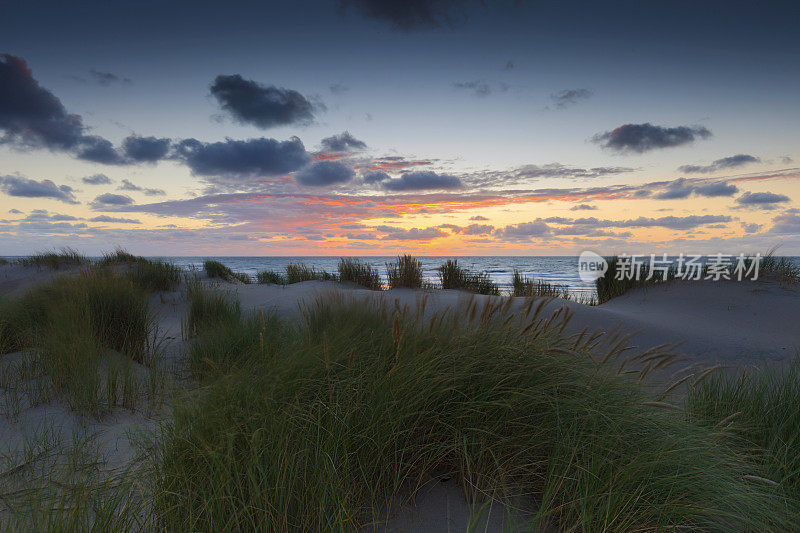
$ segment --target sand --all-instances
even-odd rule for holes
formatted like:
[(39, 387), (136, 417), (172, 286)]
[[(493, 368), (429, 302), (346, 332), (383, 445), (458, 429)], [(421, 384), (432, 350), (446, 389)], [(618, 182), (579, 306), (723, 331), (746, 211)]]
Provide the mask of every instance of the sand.
[[(566, 333), (576, 335), (585, 330), (599, 333), (602, 344), (614, 344), (620, 332), (628, 333), (629, 354), (639, 353), (664, 344), (678, 358), (669, 373), (676, 368), (725, 365), (732, 369), (750, 365), (785, 365), (800, 353), (800, 289), (782, 287), (771, 281), (752, 282), (677, 282), (633, 291), (602, 305), (592, 307), (555, 298), (546, 304), (543, 313), (569, 312), (572, 316), (565, 329)], [(0, 449), (11, 465), (23, 451), (26, 441), (45, 430), (57, 433), (62, 440), (69, 441), (81, 432), (93, 434), (100, 471), (120, 472), (139, 459), (134, 437), (137, 432), (154, 428), (167, 412), (152, 413), (119, 408), (98, 420), (86, 420), (77, 416), (57, 397), (31, 407), (23, 393), (12, 417), (9, 413), (8, 399), (0, 417)], [(247, 309), (275, 312), (290, 320), (299, 317), (302, 306), (319, 298), (333, 295), (364, 299), (379, 299), (390, 305), (408, 305), (414, 308), (422, 297), (426, 298), (426, 313), (463, 308), (473, 299), (480, 306), (497, 297), (475, 295), (449, 290), (418, 291), (406, 289), (375, 292), (344, 283), (313, 281), (284, 286), (231, 284), (206, 281), (219, 290), (228, 291)], [(413, 505), (394, 515), (382, 517), (370, 530), (407, 531), (462, 531), (470, 525), (471, 510), (460, 488), (451, 480), (434, 480), (417, 497)], [(166, 361), (177, 381), (187, 379), (183, 368), (184, 344), (181, 327), (187, 308), (183, 292), (154, 294), (150, 303), (159, 320)], [(17, 297), (30, 287), (71, 271), (30, 268), (13, 265), (0, 265), (0, 297)], [(505, 511), (500, 506), (471, 524), (481, 531), (501, 531), (508, 525)], [(23, 354), (5, 354), (0, 359), (0, 371), (21, 363)], [(525, 299), (516, 298), (511, 309), (518, 309), (525, 305)], [(0, 389), (0, 406), (10, 396)], [(17, 384), (19, 390), (28, 389), (22, 384)], [(665, 370), (658, 377), (667, 379)]]

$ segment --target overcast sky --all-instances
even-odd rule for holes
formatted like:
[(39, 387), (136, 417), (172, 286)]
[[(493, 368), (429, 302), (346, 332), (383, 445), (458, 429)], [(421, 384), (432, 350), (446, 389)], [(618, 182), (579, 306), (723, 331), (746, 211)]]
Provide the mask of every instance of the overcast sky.
[(522, 1), (495, 2), (396, 0), (229, 2), (208, 6), (195, 2), (60, 2), (32, 0), (5, 5), (0, 24), (0, 256), (70, 245), (91, 254), (119, 245), (145, 255), (383, 255), (406, 251), (429, 255), (572, 254), (588, 248), (603, 253), (762, 252), (776, 244), (784, 254), (800, 255), (800, 6), (797, 2), (622, 2)]

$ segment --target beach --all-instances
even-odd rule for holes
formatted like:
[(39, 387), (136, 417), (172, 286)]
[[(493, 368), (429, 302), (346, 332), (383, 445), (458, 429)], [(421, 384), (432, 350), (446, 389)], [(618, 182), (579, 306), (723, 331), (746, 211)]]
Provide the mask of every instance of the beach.
[[(21, 373), (30, 356), (26, 351), (3, 354), (4, 415), (0, 420), (4, 457), (10, 473), (4, 487), (21, 486), (36, 478), (38, 469), (62, 469), (82, 438), (92, 441), (82, 459), (106, 479), (118, 479), (147, 463), (148, 447), (142, 447), (142, 434), (158, 440), (158, 426), (169, 421), (181, 391), (195, 389), (198, 374), (186, 357), (194, 340), (187, 332), (193, 304), (191, 290), (223, 297), (236, 304), (244, 315), (273, 316), (286, 323), (302, 322), (311, 310), (327, 302), (364, 309), (382, 309), (390, 317), (401, 311), (431, 325), (444, 314), (468, 321), (491, 315), (504, 316), (524, 322), (532, 316), (541, 335), (559, 335), (592, 360), (608, 359), (621, 377), (643, 383), (643, 388), (659, 392), (679, 381), (669, 400), (677, 409), (690, 378), (700, 376), (708, 369), (719, 375), (788, 368), (798, 355), (800, 336), (797, 319), (800, 290), (766, 278), (753, 282), (677, 281), (636, 289), (597, 306), (559, 298), (532, 298), (484, 295), (455, 290), (398, 288), (381, 291), (369, 290), (351, 282), (313, 280), (285, 285), (246, 283), (209, 278), (204, 272), (185, 274), (171, 290), (154, 292), (146, 298), (160, 337), (159, 379), (171, 382), (154, 397), (143, 394), (125, 405), (113, 406), (96, 416), (78, 412), (62, 393), (43, 393), (32, 385), (39, 378)], [(512, 524), (524, 524), (523, 518), (537, 509), (536, 498), (512, 509), (498, 501), (476, 508), (455, 475), (445, 473), (422, 482), (413, 497), (387, 511), (378, 510), (368, 530), (417, 531), (461, 530), (476, 524), (488, 531), (500, 531)], [(12, 300), (62, 276), (76, 277), (85, 266), (70, 264), (57, 270), (23, 265), (0, 265), (0, 298)], [(153, 362), (134, 362), (128, 370), (144, 382), (156, 375)], [(38, 478), (43, 497), (54, 489)], [(124, 273), (130, 266), (120, 265), (109, 267)], [(0, 513), (11, 513), (11, 506)]]

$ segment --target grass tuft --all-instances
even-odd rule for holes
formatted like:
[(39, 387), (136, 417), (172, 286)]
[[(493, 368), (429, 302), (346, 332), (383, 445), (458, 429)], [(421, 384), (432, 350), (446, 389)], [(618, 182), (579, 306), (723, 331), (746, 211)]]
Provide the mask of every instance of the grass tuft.
[(87, 258), (72, 248), (64, 247), (59, 251), (43, 252), (39, 252), (25, 258), (20, 259), (19, 263), (25, 266), (32, 266), (48, 268), (55, 270), (67, 266), (77, 266), (89, 263)]
[(512, 295), (516, 297), (545, 297), (552, 298), (557, 297), (559, 298), (570, 299), (570, 294), (566, 286), (552, 284), (543, 280), (536, 280), (520, 274), (515, 268), (513, 275), (512, 286)]
[(489, 295), (500, 295), (499, 287), (491, 279), (488, 273), (484, 272), (478, 273), (474, 273), (458, 265), (457, 259), (449, 259), (437, 269), (442, 289), (447, 289), (464, 290), (475, 293)]
[(423, 288), (423, 274), (421, 261), (410, 255), (406, 254), (397, 257), (397, 261), (393, 263), (386, 263), (387, 275), (390, 288), (397, 288), (401, 287), (410, 288)]
[(256, 277), (259, 284), (269, 284), (286, 285), (287, 281), (285, 276), (277, 272), (269, 270), (265, 270), (258, 272)]
[(371, 290), (382, 290), (383, 287), (379, 272), (369, 265), (362, 263), (358, 258), (346, 258), (342, 257), (338, 264), (339, 280), (345, 282), (353, 282)]
[(319, 272), (303, 263), (289, 263), (286, 268), (286, 280), (287, 284), (299, 283), (299, 282), (319, 280), (322, 281), (337, 281), (337, 276), (324, 270)]
[(215, 260), (206, 260), (204, 263), (204, 269), (209, 278), (217, 278), (227, 282), (238, 281), (244, 284), (249, 284), (253, 281), (248, 274), (239, 272), (233, 272), (230, 268)]

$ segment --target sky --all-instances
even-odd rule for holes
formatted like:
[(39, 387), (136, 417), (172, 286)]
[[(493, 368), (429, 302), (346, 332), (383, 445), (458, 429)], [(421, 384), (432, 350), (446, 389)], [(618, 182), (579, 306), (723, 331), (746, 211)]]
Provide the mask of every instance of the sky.
[(91, 255), (119, 247), (144, 255), (508, 255), (573, 255), (587, 249), (602, 253), (756, 253), (777, 246), (782, 255), (800, 255), (800, 6), (797, 2), (356, 0), (199, 3), (179, 1), (64, 2), (34, 0), (5, 2), (0, 23), (0, 257), (69, 246)]

